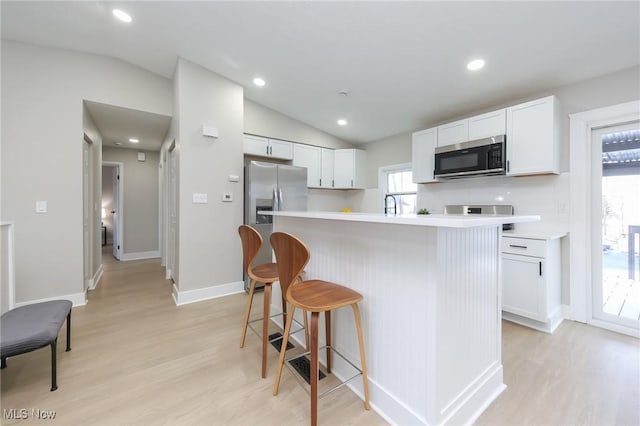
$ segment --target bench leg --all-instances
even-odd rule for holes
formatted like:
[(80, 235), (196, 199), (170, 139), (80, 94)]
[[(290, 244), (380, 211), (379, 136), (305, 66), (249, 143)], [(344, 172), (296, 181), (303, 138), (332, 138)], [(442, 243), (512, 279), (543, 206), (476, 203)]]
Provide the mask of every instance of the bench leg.
[(71, 324), (71, 311), (69, 311), (69, 313), (67, 317), (67, 343), (66, 350), (67, 352), (71, 350), (70, 342), (71, 338), (71, 328), (70, 330)]
[(5, 369), (7, 367), (6, 358), (7, 357), (2, 357), (1, 359), (1, 363), (0, 367), (1, 369)]
[(57, 389), (56, 370), (56, 355), (57, 337), (51, 344), (51, 372), (52, 374), (51, 379), (52, 383), (51, 387), (51, 391), (55, 391)]

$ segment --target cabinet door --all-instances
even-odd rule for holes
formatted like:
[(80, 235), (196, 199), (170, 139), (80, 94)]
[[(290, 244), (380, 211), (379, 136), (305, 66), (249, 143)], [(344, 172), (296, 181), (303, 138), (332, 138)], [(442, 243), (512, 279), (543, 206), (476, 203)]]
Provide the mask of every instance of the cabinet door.
[(413, 183), (419, 183), (434, 182), (434, 161), (435, 149), (437, 138), (437, 128), (433, 128), (417, 132), (412, 135), (412, 159)]
[(290, 160), (293, 158), (293, 143), (285, 141), (274, 139), (269, 139), (269, 146), (270, 144), (269, 152), (270, 156), (276, 158)]
[(257, 136), (249, 135), (244, 135), (243, 141), (244, 147), (244, 153), (247, 154), (259, 156), (269, 156), (269, 140), (266, 138)]
[(355, 163), (354, 158), (354, 150), (350, 149), (340, 149), (334, 151), (334, 188), (352, 188), (354, 185), (354, 167)]
[(518, 315), (540, 321), (547, 321), (545, 290), (545, 279), (543, 275), (545, 268), (544, 262), (542, 258), (531, 257), (506, 254), (502, 254), (503, 285), (502, 310)]
[(553, 96), (507, 108), (507, 147), (508, 175), (527, 175), (559, 172), (558, 162), (557, 109), (555, 97)]
[(468, 120), (464, 119), (456, 122), (446, 124), (438, 127), (437, 130), (437, 146), (439, 147), (453, 144), (463, 142), (468, 140)]
[(293, 165), (307, 168), (307, 187), (320, 187), (321, 183), (320, 181), (321, 177), (321, 149), (318, 147), (295, 143), (297, 144), (293, 144)]
[(469, 140), (474, 140), (499, 135), (504, 135), (506, 132), (506, 109), (500, 109), (502, 110), (495, 111), (469, 118), (468, 121), (468, 136)]
[(321, 148), (321, 188), (333, 188), (334, 184), (334, 150), (326, 148)]

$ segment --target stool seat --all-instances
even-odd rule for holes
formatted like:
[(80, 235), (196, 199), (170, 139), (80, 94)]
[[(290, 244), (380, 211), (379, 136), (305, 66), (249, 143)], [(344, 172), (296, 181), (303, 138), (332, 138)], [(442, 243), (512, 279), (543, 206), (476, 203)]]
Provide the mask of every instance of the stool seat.
[(276, 263), (266, 263), (253, 267), (249, 274), (251, 278), (259, 282), (265, 283), (266, 282), (270, 283), (273, 282), (278, 281), (278, 271)]
[(349, 288), (331, 282), (320, 280), (307, 280), (290, 287), (287, 296), (290, 303), (295, 306), (311, 312), (324, 312), (351, 305), (360, 301), (364, 298), (361, 294)]

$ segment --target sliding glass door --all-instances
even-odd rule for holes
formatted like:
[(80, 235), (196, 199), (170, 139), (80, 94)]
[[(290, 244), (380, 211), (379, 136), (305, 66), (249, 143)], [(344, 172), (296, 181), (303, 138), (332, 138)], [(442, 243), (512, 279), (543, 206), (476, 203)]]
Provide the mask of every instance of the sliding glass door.
[(640, 122), (593, 130), (592, 135), (592, 183), (591, 187), (592, 213), (592, 311), (594, 319), (621, 326), (638, 329), (640, 325), (640, 258), (638, 254), (640, 247)]

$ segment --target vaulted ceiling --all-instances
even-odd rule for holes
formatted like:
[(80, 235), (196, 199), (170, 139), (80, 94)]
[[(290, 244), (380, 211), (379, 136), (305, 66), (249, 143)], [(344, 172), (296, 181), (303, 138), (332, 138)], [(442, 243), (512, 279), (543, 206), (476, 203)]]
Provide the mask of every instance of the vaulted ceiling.
[[(2, 38), (116, 57), (171, 79), (178, 56), (195, 62), (244, 86), (246, 97), (344, 140), (356, 143), (372, 141), (512, 100), (640, 64), (640, 2), (593, 1), (515, 2), (455, 1), (389, 2), (215, 2), (211, 1), (27, 2), (1, 1)], [(114, 19), (110, 11), (116, 5), (134, 18), (129, 25)], [(467, 62), (481, 56), (487, 65), (474, 73), (466, 69)], [(257, 87), (251, 82), (256, 75), (266, 79), (265, 87)], [(348, 120), (347, 126), (336, 125), (339, 117)]]

